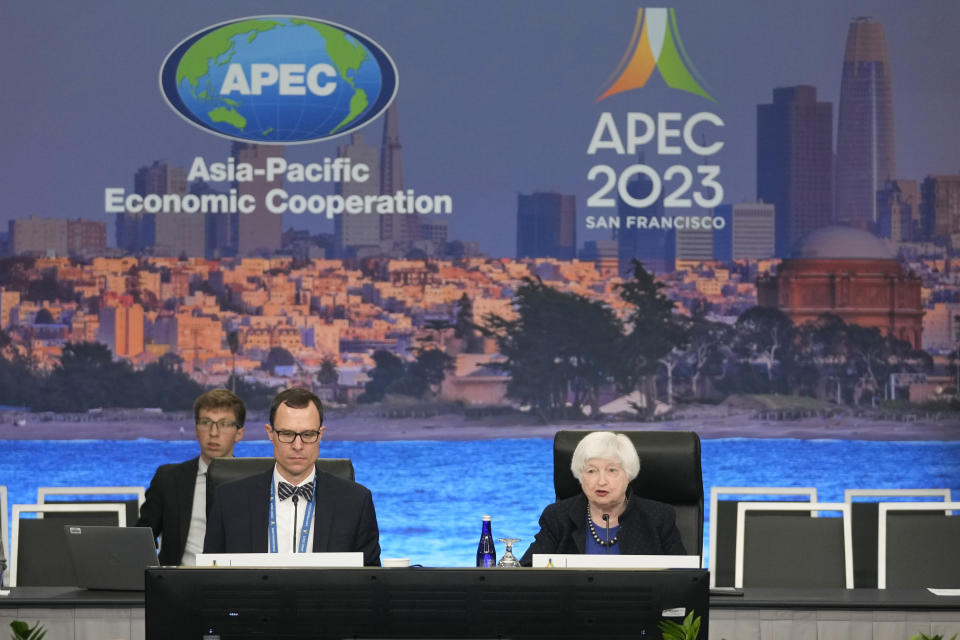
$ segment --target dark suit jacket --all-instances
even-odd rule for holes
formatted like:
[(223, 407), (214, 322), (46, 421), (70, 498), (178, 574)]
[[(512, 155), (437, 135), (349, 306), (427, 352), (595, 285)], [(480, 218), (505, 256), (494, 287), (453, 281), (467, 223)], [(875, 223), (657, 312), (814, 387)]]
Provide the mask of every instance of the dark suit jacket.
[[(621, 554), (658, 555), (686, 555), (676, 523), (676, 513), (670, 505), (631, 495), (626, 509), (619, 519), (618, 545)], [(533, 553), (585, 554), (586, 536), (590, 535), (586, 522), (587, 499), (583, 493), (550, 505), (544, 510), (539, 522), (541, 529), (519, 562), (524, 566), (531, 566)], [(601, 534), (602, 526), (596, 529)]]
[[(313, 529), (313, 552), (363, 552), (364, 566), (380, 566), (380, 551), (378, 526), (370, 490), (356, 483), (318, 470), (316, 506)], [(270, 486), (273, 476), (272, 470), (228, 483), (217, 488), (212, 508), (208, 519), (203, 553), (266, 553), (268, 549), (268, 525)]]
[(185, 548), (192, 512), (199, 457), (181, 463), (161, 465), (157, 470), (146, 492), (145, 497), (136, 526), (151, 528), (155, 537), (162, 536), (159, 554), (160, 565), (179, 565)]

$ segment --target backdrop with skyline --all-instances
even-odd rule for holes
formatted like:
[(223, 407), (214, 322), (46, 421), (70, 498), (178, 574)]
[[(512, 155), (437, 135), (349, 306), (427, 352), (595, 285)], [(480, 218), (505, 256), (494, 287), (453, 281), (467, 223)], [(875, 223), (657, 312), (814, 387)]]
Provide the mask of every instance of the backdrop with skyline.
[[(813, 2), (801, 4), (730, 2), (717, 6), (685, 1), (672, 4), (685, 51), (714, 101), (667, 88), (657, 72), (645, 87), (595, 102), (630, 41), (638, 6), (630, 3), (458, 2), (391, 3), (360, 1), (323, 3), (283, 2), (273, 13), (304, 15), (343, 24), (370, 36), (394, 58), (399, 72), (398, 113), (405, 185), (422, 193), (451, 194), (455, 211), (449, 218), (449, 238), (477, 242), (481, 251), (494, 256), (514, 256), (518, 192), (555, 191), (576, 196), (578, 241), (609, 238), (609, 231), (587, 231), (583, 220), (590, 212), (585, 201), (599, 186), (586, 175), (597, 159), (585, 153), (600, 113), (610, 111), (621, 125), (627, 112), (712, 111), (724, 119), (723, 129), (702, 128), (725, 145), (711, 161), (720, 166), (726, 203), (756, 199), (756, 105), (771, 103), (773, 88), (805, 84), (816, 87), (818, 100), (831, 103), (837, 118), (845, 40), (851, 19), (867, 15), (884, 24), (892, 73), (897, 174), (907, 180), (960, 171), (960, 130), (955, 125), (955, 106), (960, 100), (956, 63), (960, 47), (951, 30), (960, 18), (960, 6), (946, 0), (905, 7), (898, 1)], [(70, 2), (14, 3), (3, 8), (4, 23), (10, 26), (0, 48), (5, 64), (0, 74), (6, 90), (1, 109), (8, 128), (0, 156), (0, 229), (10, 220), (28, 216), (105, 220), (112, 239), (114, 217), (104, 212), (104, 188), (114, 186), (132, 188), (135, 171), (158, 160), (186, 168), (196, 156), (223, 162), (230, 154), (229, 142), (189, 126), (166, 105), (157, 84), (158, 72), (167, 53), (186, 36), (217, 22), (264, 13), (258, 2), (195, 4), (175, 2), (162, 12), (117, 1), (82, 7)], [(286, 148), (287, 160), (309, 162), (335, 156), (342, 139)], [(320, 216), (285, 214), (284, 225), (332, 233), (334, 225)], [(366, 142), (379, 145), (382, 117), (363, 131)], [(647, 150), (644, 161), (654, 166), (674, 160)], [(610, 158), (616, 169), (633, 163), (633, 157)], [(700, 160), (685, 150), (681, 160), (692, 167)]]

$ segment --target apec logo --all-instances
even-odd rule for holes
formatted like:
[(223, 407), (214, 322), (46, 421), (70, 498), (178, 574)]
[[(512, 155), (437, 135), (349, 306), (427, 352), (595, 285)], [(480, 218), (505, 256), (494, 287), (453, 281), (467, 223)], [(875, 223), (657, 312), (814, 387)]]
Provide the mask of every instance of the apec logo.
[(615, 94), (644, 87), (654, 70), (658, 69), (667, 86), (699, 95), (711, 101), (715, 101), (696, 78), (696, 71), (686, 52), (680, 37), (674, 9), (658, 8), (648, 8), (644, 16), (644, 9), (638, 9), (634, 31), (623, 57), (607, 84), (606, 88), (595, 102), (599, 102)]
[(360, 33), (326, 21), (296, 16), (257, 16), (214, 25), (187, 38), (171, 51), (162, 65), (159, 85), (168, 103), (182, 118), (211, 133), (246, 142), (278, 144), (309, 143), (341, 135), (362, 127), (382, 113), (392, 101), (397, 91), (396, 64), (378, 44)]

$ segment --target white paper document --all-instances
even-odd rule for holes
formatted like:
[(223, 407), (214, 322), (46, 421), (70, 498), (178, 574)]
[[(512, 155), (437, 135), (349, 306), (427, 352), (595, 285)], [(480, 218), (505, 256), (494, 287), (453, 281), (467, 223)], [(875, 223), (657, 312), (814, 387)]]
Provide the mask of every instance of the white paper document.
[(329, 553), (246, 553), (198, 554), (196, 560), (196, 567), (308, 567), (321, 568), (344, 567), (363, 567), (363, 552), (331, 552)]
[(601, 555), (579, 554), (532, 554), (532, 567), (550, 568), (635, 569), (665, 569), (672, 568), (695, 569), (700, 568), (700, 557), (684, 555)]

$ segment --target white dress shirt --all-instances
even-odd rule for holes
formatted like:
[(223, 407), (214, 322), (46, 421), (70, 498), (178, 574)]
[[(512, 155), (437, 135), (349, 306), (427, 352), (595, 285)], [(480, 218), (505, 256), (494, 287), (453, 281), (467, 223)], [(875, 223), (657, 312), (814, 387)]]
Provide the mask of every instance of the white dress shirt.
[[(277, 521), (277, 544), (278, 553), (298, 553), (300, 534), (308, 504), (304, 499), (300, 498), (295, 509), (292, 497), (282, 501), (279, 498), (277, 484), (281, 481), (287, 482), (279, 473), (275, 467), (273, 475), (273, 489)], [(311, 522), (307, 544), (307, 552), (312, 552), (315, 526)], [(296, 486), (300, 486), (313, 483), (315, 478), (315, 468), (308, 477)], [(296, 523), (294, 523), (294, 514), (296, 510)], [(293, 542), (296, 534), (296, 544)]]
[(201, 457), (198, 461), (198, 471), (195, 484), (190, 525), (184, 551), (181, 562), (182, 566), (195, 566), (197, 554), (202, 552), (205, 534), (206, 514), (206, 475), (208, 466)]

